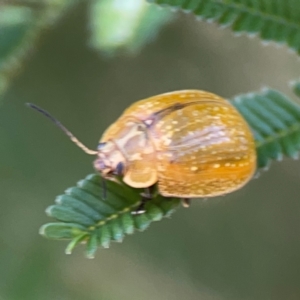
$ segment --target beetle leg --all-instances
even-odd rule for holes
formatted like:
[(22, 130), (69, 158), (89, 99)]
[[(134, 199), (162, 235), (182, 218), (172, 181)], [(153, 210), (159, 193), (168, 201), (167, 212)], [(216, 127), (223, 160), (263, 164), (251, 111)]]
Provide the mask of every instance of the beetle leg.
[(142, 200), (141, 198), (141, 203), (139, 205), (136, 209), (137, 210), (132, 211), (132, 214), (137, 215), (137, 214), (141, 214), (145, 212), (145, 204), (153, 198), (153, 194), (152, 196), (151, 191), (150, 187), (144, 189), (146, 190), (142, 193), (141, 194)]
[(141, 193), (141, 196), (145, 199), (152, 199), (152, 195), (151, 192), (150, 187), (149, 187), (145, 188), (145, 189), (143, 193)]
[(181, 199), (182, 203), (182, 206), (186, 208), (189, 208), (191, 203), (191, 199), (187, 198), (183, 198)]
[(137, 208), (133, 211), (132, 210), (131, 214), (136, 215), (142, 214), (145, 213), (145, 205), (149, 199), (147, 199), (143, 198), (141, 201), (141, 202)]

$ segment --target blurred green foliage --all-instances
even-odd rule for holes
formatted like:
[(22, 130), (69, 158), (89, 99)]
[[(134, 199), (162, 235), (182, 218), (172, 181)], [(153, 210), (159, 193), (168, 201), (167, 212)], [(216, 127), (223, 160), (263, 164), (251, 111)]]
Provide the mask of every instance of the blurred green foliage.
[(76, 3), (76, 0), (53, 0), (51, 1), (21, 1), (14, 5), (14, 1), (6, 5), (0, 3), (0, 88), (0, 96), (5, 91), (8, 86), (9, 82), (13, 75), (19, 71), (26, 56), (33, 48), (42, 32), (55, 22), (66, 10), (68, 8)]
[(8, 74), (13, 65), (16, 61), (18, 56), (22, 56), (20, 47), (25, 38), (26, 34), (30, 29), (32, 25), (32, 21), (33, 17), (31, 9), (27, 7), (16, 7), (8, 6), (1, 9), (0, 14), (0, 92), (4, 90), (7, 84), (9, 74)]
[[(121, 50), (129, 52), (135, 52), (152, 39), (157, 33), (161, 26), (171, 20), (172, 14), (166, 10), (162, 10), (155, 6), (147, 4), (144, 0), (130, 0), (126, 1), (114, 0), (91, 0), (89, 4), (89, 16), (90, 40), (89, 44), (96, 50), (110, 55)], [(16, 72), (18, 72), (25, 58), (37, 43), (41, 33), (55, 23), (67, 10), (79, 3), (79, 0), (19, 1), (15, 2), (12, 0), (11, 4), (1, 5), (0, 18), (0, 96), (6, 89), (10, 80)]]
[(90, 28), (91, 31), (90, 44), (93, 48), (109, 55), (111, 55), (122, 50), (126, 52), (137, 52), (146, 43), (153, 39), (156, 35), (161, 26), (170, 21), (174, 15), (168, 10), (163, 10), (156, 6), (147, 4), (145, 0), (129, 0), (125, 1), (121, 0), (92, 0), (89, 8)]
[[(0, 112), (0, 175), (1, 200), (0, 223), (2, 230), (0, 241), (0, 295), (4, 300), (97, 299), (205, 299), (246, 299), (295, 300), (300, 298), (299, 280), (300, 250), (299, 162), (286, 160), (273, 165), (271, 171), (232, 195), (207, 201), (194, 201), (190, 210), (179, 210), (170, 220), (153, 225), (151, 230), (134, 236), (108, 251), (101, 251), (93, 262), (83, 259), (80, 252), (69, 257), (62, 254), (62, 245), (41, 239), (36, 231), (47, 219), (42, 212), (57, 194), (92, 171), (91, 162), (49, 124), (35, 117), (22, 106), (26, 102), (37, 102), (54, 113), (88, 143), (96, 145), (101, 134), (131, 102), (170, 90), (193, 88), (213, 91), (228, 98), (246, 91), (257, 90), (264, 84), (276, 87), (285, 94), (293, 96), (284, 82), (299, 75), (299, 68), (295, 56), (287, 55), (286, 49), (262, 48), (258, 39), (233, 38), (229, 30), (219, 31), (213, 26), (197, 22), (187, 15), (178, 14), (175, 22), (158, 31), (157, 40), (128, 57), (123, 50), (109, 60), (88, 49), (85, 42), (92, 38), (89, 1), (68, 1), (58, 0), (33, 1), (12, 1), (0, 5), (0, 52), (6, 55), (0, 57), (0, 76), (3, 102)], [(257, 9), (265, 9), (266, 13), (261, 15), (271, 18), (262, 29), (270, 29), (270, 40), (283, 41), (289, 45), (298, 45), (298, 1), (264, 1), (265, 6), (257, 5), (263, 2), (257, 0), (240, 3), (236, 0), (224, 2), (202, 1), (162, 0), (158, 2), (189, 10), (210, 20), (219, 20), (219, 16), (232, 16), (231, 20), (248, 32), (256, 18), (246, 16)], [(223, 14), (224, 8), (208, 4), (213, 3), (235, 6), (237, 13)], [(23, 67), (23, 72), (12, 82), (13, 76)], [(121, 49), (131, 49), (123, 44)], [(239, 8), (245, 9), (242, 15)]]

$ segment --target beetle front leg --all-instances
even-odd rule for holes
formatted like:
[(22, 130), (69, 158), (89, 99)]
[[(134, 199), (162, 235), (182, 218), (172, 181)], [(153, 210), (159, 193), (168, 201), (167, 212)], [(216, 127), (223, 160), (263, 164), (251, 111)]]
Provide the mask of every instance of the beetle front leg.
[(153, 197), (152, 193), (151, 195), (151, 190), (149, 186), (147, 189), (146, 187), (143, 193), (141, 193), (141, 198), (142, 196), (141, 202), (137, 208), (133, 211), (132, 212), (133, 215), (137, 215), (140, 214), (145, 213), (145, 207), (146, 203), (152, 199)]
[(187, 198), (183, 198), (181, 199), (182, 203), (182, 206), (185, 208), (189, 208), (191, 203), (191, 199)]

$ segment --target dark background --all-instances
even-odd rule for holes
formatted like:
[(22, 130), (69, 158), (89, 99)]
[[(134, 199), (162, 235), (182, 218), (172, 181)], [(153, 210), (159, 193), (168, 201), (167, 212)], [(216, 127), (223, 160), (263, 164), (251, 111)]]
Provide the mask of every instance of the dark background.
[(208, 90), (228, 98), (240, 93), (256, 91), (266, 85), (280, 90), (291, 95), (288, 85), (289, 80), (299, 75), (299, 61), (285, 47), (277, 48), (273, 45), (264, 47), (257, 38), (234, 37), (229, 30), (219, 30), (215, 25), (199, 22), (192, 15), (179, 14), (177, 19), (163, 29), (155, 40), (135, 55), (121, 55), (109, 59), (86, 47), (88, 32), (85, 7), (81, 6), (71, 12), (55, 27), (44, 35), (38, 48), (31, 55), (25, 67), (6, 95), (0, 110), (0, 294), (0, 300), (118, 300), (177, 300), (261, 299), (265, 300), (300, 299), (300, 162), (287, 159), (280, 163), (273, 163), (269, 171), (234, 194), (204, 202), (195, 200), (190, 209), (181, 209), (169, 219), (153, 224), (146, 232), (127, 237), (122, 244), (113, 244), (109, 250), (99, 250), (94, 261), (84, 258), (82, 246), (70, 256), (63, 254), (66, 243), (47, 240), (38, 235), (38, 228), (51, 220), (44, 213), (45, 208), (53, 203), (55, 197), (93, 171), (91, 158), (78, 149), (51, 123), (24, 106), (24, 102), (33, 102), (50, 111), (91, 148), (95, 148), (103, 131), (134, 101), (168, 91), (193, 88)]

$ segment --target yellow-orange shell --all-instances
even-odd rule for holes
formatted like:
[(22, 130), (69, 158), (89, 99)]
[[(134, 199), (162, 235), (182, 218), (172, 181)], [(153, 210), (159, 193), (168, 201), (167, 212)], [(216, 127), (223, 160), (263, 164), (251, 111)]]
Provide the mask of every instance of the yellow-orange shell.
[[(160, 193), (165, 196), (171, 196), (187, 198), (210, 197), (225, 194), (238, 189), (250, 180), (256, 168), (256, 152), (254, 140), (250, 128), (236, 109), (227, 101), (216, 95), (208, 92), (196, 90), (184, 90), (159, 95), (136, 102), (123, 112), (120, 118), (108, 128), (101, 138), (101, 142), (106, 142), (112, 140), (117, 142), (122, 138), (127, 134), (130, 146), (121, 146), (122, 153), (128, 156), (125, 168), (124, 181), (129, 185), (135, 187), (147, 187), (157, 182)], [(132, 126), (140, 123), (139, 130), (144, 134), (133, 140), (129, 135), (136, 131)]]

